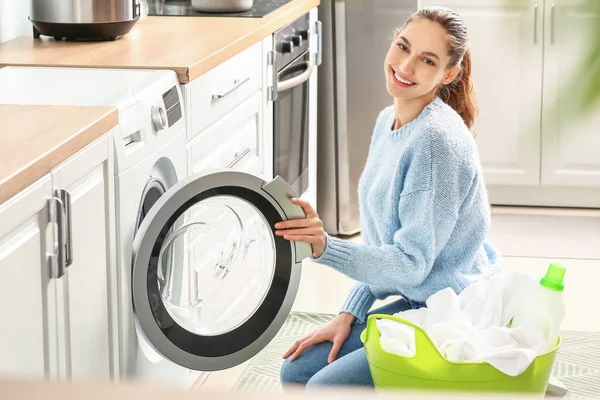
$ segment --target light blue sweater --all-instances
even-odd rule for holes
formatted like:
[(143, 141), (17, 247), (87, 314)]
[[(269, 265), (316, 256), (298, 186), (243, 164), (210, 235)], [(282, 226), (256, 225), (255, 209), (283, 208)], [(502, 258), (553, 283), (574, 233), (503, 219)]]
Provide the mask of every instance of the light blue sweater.
[(416, 119), (397, 130), (392, 130), (395, 119), (392, 105), (383, 110), (377, 119), (366, 164), (358, 187), (363, 245), (327, 235), (326, 251), (315, 261), (325, 264), (359, 282), (354, 286), (341, 310), (352, 313), (359, 322), (364, 322), (368, 311), (377, 299), (383, 299), (391, 295), (400, 295), (412, 301), (423, 302), (432, 294), (449, 286), (458, 294), (468, 285), (498, 272), (499, 255), (486, 239), (490, 223), (490, 209), (476, 145), (471, 134), (459, 115), (439, 97), (428, 104)]

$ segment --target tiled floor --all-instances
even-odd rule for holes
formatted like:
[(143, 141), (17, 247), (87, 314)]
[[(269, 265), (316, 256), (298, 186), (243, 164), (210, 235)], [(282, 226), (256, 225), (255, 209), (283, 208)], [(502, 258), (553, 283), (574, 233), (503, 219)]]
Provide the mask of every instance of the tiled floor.
[[(561, 262), (567, 269), (565, 295), (566, 311), (566, 317), (561, 327), (563, 330), (600, 331), (600, 315), (596, 306), (599, 297), (600, 269), (600, 260), (525, 258), (504, 258), (503, 265), (505, 269), (518, 269), (542, 276), (550, 262)], [(337, 312), (353, 282), (343, 275), (329, 268), (309, 261), (305, 261), (298, 295), (293, 307), (293, 311), (299, 311), (325, 313), (333, 313)], [(232, 369), (211, 374), (201, 387), (205, 388), (223, 390), (227, 390), (232, 387), (247, 365), (243, 364)], [(360, 241), (359, 237), (350, 240)]]

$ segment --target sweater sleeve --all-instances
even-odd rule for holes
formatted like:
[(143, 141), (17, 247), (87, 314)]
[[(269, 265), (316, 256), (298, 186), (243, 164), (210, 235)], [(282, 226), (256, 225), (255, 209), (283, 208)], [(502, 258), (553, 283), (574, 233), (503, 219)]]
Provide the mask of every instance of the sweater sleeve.
[(361, 323), (365, 322), (367, 313), (374, 303), (376, 299), (367, 284), (361, 282), (353, 286), (347, 298), (340, 311), (341, 312), (348, 312), (356, 317), (356, 322)]
[[(370, 246), (354, 243), (327, 235), (326, 251), (314, 261), (327, 265), (351, 278), (366, 284), (377, 286), (418, 286), (426, 279), (432, 268), (435, 259), (447, 242), (456, 224), (456, 215), (440, 204), (432, 189), (412, 192), (401, 196), (398, 210), (401, 228), (394, 233), (393, 243), (380, 246)], [(354, 304), (356, 312), (362, 312), (367, 298), (364, 289), (358, 288), (356, 297), (363, 300), (353, 302), (351, 297), (347, 303)]]

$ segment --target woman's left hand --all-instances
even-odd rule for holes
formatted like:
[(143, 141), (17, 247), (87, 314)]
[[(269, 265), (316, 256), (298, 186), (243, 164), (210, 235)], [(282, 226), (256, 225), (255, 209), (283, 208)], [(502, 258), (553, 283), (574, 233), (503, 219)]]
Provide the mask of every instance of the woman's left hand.
[(321, 256), (325, 250), (326, 244), (326, 236), (323, 227), (323, 223), (316, 212), (308, 202), (297, 198), (292, 198), (291, 201), (295, 204), (299, 206), (304, 210), (306, 217), (302, 219), (289, 220), (280, 222), (275, 224), (276, 236), (282, 236), (287, 240), (311, 243), (313, 251), (313, 256), (317, 258)]

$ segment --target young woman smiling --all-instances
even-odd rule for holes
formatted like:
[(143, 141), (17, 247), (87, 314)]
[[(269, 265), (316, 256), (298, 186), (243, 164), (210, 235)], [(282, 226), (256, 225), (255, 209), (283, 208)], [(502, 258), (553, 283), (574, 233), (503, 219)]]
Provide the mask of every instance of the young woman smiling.
[(368, 312), (376, 300), (395, 295), (402, 298), (373, 312), (389, 314), (423, 306), (428, 296), (448, 286), (459, 293), (471, 283), (487, 278), (498, 271), (498, 254), (486, 238), (490, 224), (490, 209), (476, 145), (471, 132), (477, 111), (471, 78), (471, 57), (468, 47), (466, 27), (458, 14), (448, 9), (435, 7), (419, 9), (395, 35), (383, 64), (387, 90), (393, 98), (393, 105), (386, 108), (378, 116), (372, 136), (368, 158), (359, 183), (359, 195), (363, 244), (356, 244), (326, 235), (318, 215), (308, 203), (294, 199), (306, 211), (306, 218), (275, 224), (276, 233), (287, 239), (312, 243), (314, 260), (337, 270), (358, 281), (351, 291), (338, 316), (320, 329), (296, 342), (284, 355), (281, 377), (284, 387), (294, 384), (312, 386), (333, 385), (373, 386), (366, 356), (359, 335), (364, 328)]

